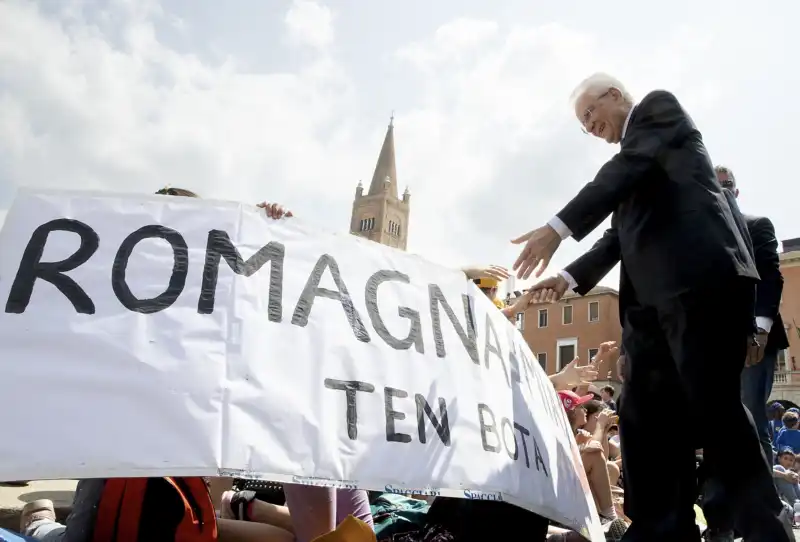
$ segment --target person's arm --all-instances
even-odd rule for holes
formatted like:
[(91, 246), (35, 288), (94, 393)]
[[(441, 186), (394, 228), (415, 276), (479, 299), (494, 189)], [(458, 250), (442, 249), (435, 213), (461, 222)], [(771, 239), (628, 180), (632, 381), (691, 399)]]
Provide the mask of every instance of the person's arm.
[(585, 295), (598, 284), (621, 259), (621, 255), (618, 231), (612, 220), (612, 226), (605, 231), (603, 235), (588, 251), (568, 265), (559, 274), (567, 280), (568, 287), (580, 295)]
[(754, 258), (760, 280), (757, 286), (755, 313), (757, 326), (765, 331), (769, 332), (775, 317), (778, 313), (784, 283), (780, 268), (780, 263), (778, 251), (778, 243), (772, 222), (766, 217), (756, 219), (752, 222), (749, 229), (751, 239), (753, 244)]
[(600, 444), (607, 458), (608, 456), (608, 439), (606, 434), (609, 423), (607, 412), (603, 411), (598, 416), (595, 428), (592, 434), (592, 439)]
[(533, 293), (532, 291), (526, 291), (523, 295), (516, 299), (512, 305), (501, 309), (501, 311), (506, 318), (513, 322), (516, 322), (516, 315), (525, 311), (530, 304)]
[(663, 163), (667, 158), (669, 151), (680, 150), (682, 141), (696, 130), (692, 122), (674, 95), (666, 91), (656, 91), (649, 94), (637, 107), (619, 152), (600, 169), (594, 179), (590, 182), (548, 223), (563, 239), (570, 235), (578, 242), (592, 231), (626, 198), (651, 169)]

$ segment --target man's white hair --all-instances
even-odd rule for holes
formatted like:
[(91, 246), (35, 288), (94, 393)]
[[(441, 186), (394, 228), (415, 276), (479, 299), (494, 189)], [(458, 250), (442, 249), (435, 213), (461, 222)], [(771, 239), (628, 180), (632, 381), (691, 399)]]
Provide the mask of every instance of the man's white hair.
[(589, 76), (580, 83), (573, 91), (570, 96), (570, 104), (574, 107), (576, 101), (584, 95), (589, 94), (594, 97), (598, 97), (612, 88), (619, 90), (625, 100), (633, 105), (633, 97), (619, 80), (612, 76), (602, 72), (598, 72)]

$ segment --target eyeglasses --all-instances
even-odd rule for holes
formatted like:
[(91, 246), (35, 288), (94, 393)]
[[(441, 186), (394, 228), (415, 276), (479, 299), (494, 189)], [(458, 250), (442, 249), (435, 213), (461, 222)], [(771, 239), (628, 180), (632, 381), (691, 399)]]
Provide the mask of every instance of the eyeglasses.
[(736, 187), (735, 186), (734, 182), (728, 179), (720, 181), (720, 186), (725, 189), (729, 189), (732, 190)]
[[(596, 108), (596, 103), (586, 108), (582, 120), (582, 130), (585, 135), (590, 133), (588, 126), (594, 112)], [(608, 90), (596, 98), (595, 102), (598, 102), (605, 97), (612, 91), (609, 88)]]

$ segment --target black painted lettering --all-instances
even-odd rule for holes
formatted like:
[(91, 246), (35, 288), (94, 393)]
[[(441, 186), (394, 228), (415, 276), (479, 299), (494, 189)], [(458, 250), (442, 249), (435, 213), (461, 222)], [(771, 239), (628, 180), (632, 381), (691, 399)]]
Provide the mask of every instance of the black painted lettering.
[(530, 462), (527, 445), (526, 437), (530, 436), (530, 432), (523, 426), (515, 422), (514, 427), (520, 434), (520, 439), (522, 443), (523, 451), (525, 459), (526, 468), (530, 468)]
[[(337, 263), (331, 255), (324, 254), (318, 260), (308, 279), (295, 308), (292, 319), (292, 324), (302, 327), (306, 326), (316, 298), (320, 297), (337, 300), (341, 304), (353, 332), (357, 339), (362, 342), (370, 342), (370, 337), (354, 305), (343, 280)], [(326, 269), (329, 269), (337, 290), (334, 291), (319, 287), (322, 276)]]
[(399, 340), (390, 333), (381, 316), (377, 299), (378, 288), (382, 282), (395, 281), (409, 284), (409, 277), (401, 272), (390, 270), (382, 270), (375, 273), (368, 279), (365, 289), (366, 308), (375, 332), (392, 348), (398, 350), (407, 350), (413, 344), (417, 353), (424, 354), (424, 348), (421, 327), (421, 321), (419, 312), (408, 307), (398, 307), (398, 315), (411, 321), (408, 337)]
[[(530, 385), (530, 380), (538, 380), (535, 375), (533, 364), (531, 359), (526, 355), (524, 347), (521, 346), (519, 349), (519, 356), (521, 359), (523, 368), (525, 369), (526, 379)], [(516, 342), (515, 345), (515, 352), (516, 350)]]
[(532, 439), (534, 450), (534, 460), (537, 471), (544, 471), (544, 474), (549, 477), (545, 463), (542, 457), (542, 455), (537, 442), (535, 438)]
[[(550, 419), (558, 419), (558, 416), (564, 411), (560, 404), (560, 401), (555, 401), (547, 400), (548, 396), (552, 396), (555, 392), (554, 388), (548, 379), (537, 377), (534, 373), (533, 379), (538, 390), (538, 394), (542, 399), (547, 414)], [(523, 351), (523, 360), (527, 360)], [(530, 370), (534, 370), (532, 366)]]
[(346, 399), (346, 421), (348, 437), (352, 440), (357, 440), (357, 424), (358, 420), (357, 415), (357, 404), (356, 393), (359, 392), (373, 393), (375, 389), (374, 385), (365, 382), (355, 381), (346, 381), (326, 378), (324, 384), (326, 388), (341, 391), (345, 391)]
[[(184, 289), (188, 271), (188, 247), (183, 237), (176, 230), (159, 225), (147, 225), (130, 234), (121, 244), (116, 254), (111, 273), (111, 282), (114, 293), (121, 304), (131, 311), (146, 314), (151, 314), (169, 308), (178, 298)], [(129, 288), (126, 277), (128, 263), (134, 249), (139, 242), (150, 238), (163, 239), (169, 243), (173, 252), (173, 269), (166, 289), (155, 298), (137, 299)]]
[(429, 298), (432, 321), (434, 340), (437, 356), (441, 358), (447, 356), (442, 332), (440, 310), (440, 305), (453, 326), (469, 356), (476, 365), (480, 364), (477, 346), (475, 327), (471, 309), (469, 296), (462, 294), (462, 301), (467, 327), (466, 332), (456, 317), (454, 312), (445, 298), (439, 286), (435, 284), (429, 284)]
[(244, 260), (226, 232), (219, 230), (211, 230), (208, 234), (200, 296), (197, 310), (199, 314), (212, 314), (214, 310), (220, 263), (223, 258), (234, 273), (246, 277), (250, 277), (261, 269), (265, 264), (270, 263), (270, 271), (268, 301), (267, 309), (269, 321), (274, 322), (282, 322), (282, 294), (285, 248), (283, 244), (276, 242), (271, 242), (262, 247), (248, 259)]
[(411, 442), (411, 435), (397, 432), (395, 428), (395, 420), (405, 420), (406, 414), (402, 412), (394, 410), (393, 402), (393, 398), (407, 398), (408, 394), (406, 391), (389, 387), (384, 387), (384, 400), (386, 424), (386, 438), (388, 442), (396, 442), (407, 443)]
[[(508, 329), (507, 334), (509, 349), (508, 357), (509, 361), (511, 377), (512, 381), (519, 383), (521, 383), (520, 363), (517, 354), (517, 347), (513, 337), (516, 333), (516, 329)], [(529, 380), (528, 383), (530, 385)]]
[(417, 419), (419, 439), (421, 443), (426, 443), (426, 428), (425, 417), (427, 417), (433, 426), (441, 441), (446, 446), (450, 446), (451, 442), (449, 423), (446, 403), (444, 398), (438, 397), (439, 409), (439, 414), (438, 418), (424, 396), (416, 393), (415, 398), (417, 410)]
[[(491, 320), (489, 313), (487, 311), (485, 320), (486, 324), (485, 328), (486, 332), (486, 340), (484, 356), (484, 362), (488, 371), (489, 367), (490, 354), (496, 356), (499, 360), (502, 366), (503, 374), (509, 387), (511, 386), (511, 382), (509, 378), (508, 371), (501, 351), (499, 338)], [(492, 338), (494, 341), (494, 346), (492, 343)]]
[(500, 429), (500, 434), (501, 432), (504, 447), (510, 459), (517, 461), (519, 455), (519, 451), (512, 423), (508, 418), (503, 417), (501, 420)]
[[(496, 421), (495, 415), (488, 405), (479, 402), (478, 407), (478, 414), (481, 431), (481, 435), (483, 450), (498, 453), (499, 453), (501, 447), (500, 438), (497, 434)], [(490, 444), (487, 438), (489, 434), (492, 434), (497, 441), (496, 445)], [(491, 421), (487, 424), (485, 418), (485, 413), (489, 416)]]
[[(5, 313), (22, 314), (30, 302), (36, 280), (40, 279), (53, 285), (67, 298), (78, 314), (94, 314), (95, 308), (94, 303), (81, 286), (64, 273), (75, 269), (84, 263), (95, 253), (99, 246), (99, 236), (91, 227), (80, 221), (62, 218), (53, 220), (36, 228), (27, 244), (20, 262), (17, 273), (11, 287), (5, 308)], [(41, 262), (46, 243), (50, 234), (58, 231), (77, 233), (81, 239), (79, 247), (69, 258), (56, 262)]]

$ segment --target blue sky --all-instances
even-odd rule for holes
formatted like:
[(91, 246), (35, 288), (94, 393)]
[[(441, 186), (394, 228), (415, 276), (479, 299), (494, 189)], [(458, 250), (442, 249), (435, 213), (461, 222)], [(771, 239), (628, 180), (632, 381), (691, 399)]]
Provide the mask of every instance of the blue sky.
[[(168, 183), (193, 189), (207, 197), (252, 202), (275, 199), (291, 207), (297, 215), (327, 230), (346, 231), (356, 182), (370, 179), (391, 111), (395, 112), (399, 185), (411, 187), (412, 205), (409, 250), (448, 266), (484, 263), (510, 264), (518, 252), (507, 240), (547, 221), (616, 149), (582, 134), (567, 102), (571, 89), (593, 71), (608, 71), (624, 81), (638, 98), (659, 87), (673, 91), (696, 120), (714, 160), (732, 167), (739, 181), (743, 211), (772, 217), (780, 238), (800, 237), (800, 222), (793, 216), (800, 197), (795, 162), (799, 41), (788, 28), (800, 16), (800, 7), (787, 0), (771, 1), (769, 8), (712, 1), (680, 1), (656, 10), (628, 0), (612, 4), (458, 0), (386, 2), (290, 0), (178, 0), (40, 1), (0, 1), (0, 221), (18, 185), (151, 192)], [(581, 243), (565, 242), (552, 265), (553, 273), (588, 247), (600, 232)], [(615, 287), (615, 272), (604, 283)]]

